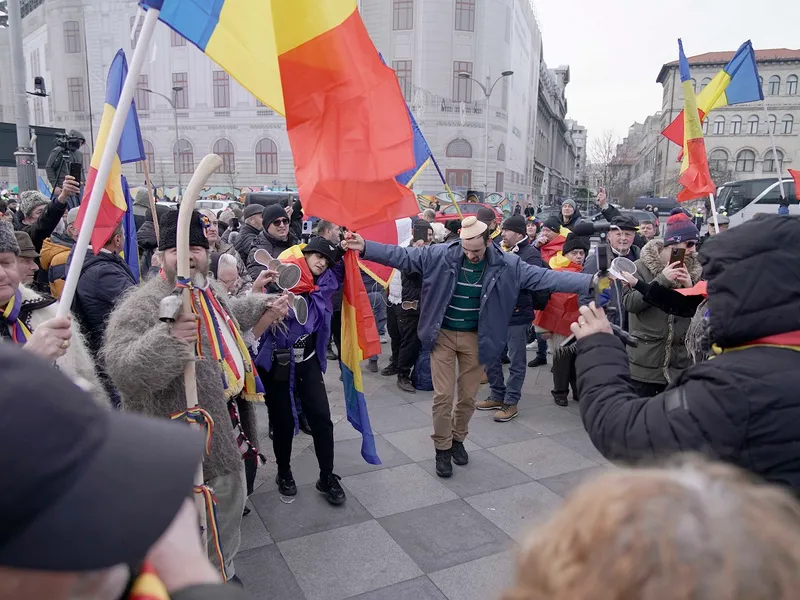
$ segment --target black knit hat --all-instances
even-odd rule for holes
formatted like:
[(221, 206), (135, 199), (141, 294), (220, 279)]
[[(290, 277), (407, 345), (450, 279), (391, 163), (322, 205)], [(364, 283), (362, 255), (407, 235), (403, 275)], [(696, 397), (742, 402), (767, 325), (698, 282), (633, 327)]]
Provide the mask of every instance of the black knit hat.
[(276, 220), (282, 218), (287, 218), (286, 210), (279, 204), (270, 204), (265, 207), (262, 212), (262, 222), (265, 230)]
[(508, 230), (519, 234), (523, 236), (527, 234), (525, 219), (520, 215), (515, 215), (506, 219), (502, 226), (502, 230)]
[(543, 221), (542, 226), (547, 228), (559, 234), (561, 228), (561, 224), (558, 217), (554, 215), (549, 217)]
[[(160, 232), (159, 247), (160, 252), (177, 247), (177, 234), (178, 210), (172, 210), (160, 216), (159, 223)], [(204, 217), (197, 210), (193, 211), (189, 237), (189, 245), (208, 249), (210, 247), (205, 232)]]
[(562, 249), (562, 254), (565, 255), (574, 250), (581, 249), (587, 254), (590, 250), (591, 246), (589, 238), (581, 237), (571, 233), (567, 236)]
[(445, 222), (445, 227), (450, 233), (458, 234), (461, 227), (461, 221), (458, 219), (450, 219)]
[(493, 209), (483, 206), (478, 209), (476, 215), (477, 219), (482, 222), (488, 224), (486, 225), (496, 222), (497, 218), (497, 215)]
[(331, 267), (336, 261), (336, 248), (330, 241), (320, 236), (312, 238), (306, 246), (302, 250), (303, 254), (316, 253), (321, 255), (328, 259), (329, 265)]

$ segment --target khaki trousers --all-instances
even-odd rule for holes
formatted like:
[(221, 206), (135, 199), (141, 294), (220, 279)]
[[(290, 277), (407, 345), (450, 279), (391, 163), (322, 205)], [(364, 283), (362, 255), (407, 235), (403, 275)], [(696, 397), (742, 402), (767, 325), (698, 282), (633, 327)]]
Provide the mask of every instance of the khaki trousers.
[[(476, 332), (460, 332), (441, 329), (436, 344), (431, 354), (431, 369), (434, 391), (432, 415), (434, 432), (432, 436), (436, 450), (447, 450), (451, 448), (453, 440), (462, 442), (467, 438), (469, 421), (475, 410), (475, 397), (478, 392), (484, 371), (478, 360), (478, 336)], [(454, 391), (457, 383), (458, 389), (454, 407)], [(458, 377), (456, 380), (456, 362), (458, 366)]]

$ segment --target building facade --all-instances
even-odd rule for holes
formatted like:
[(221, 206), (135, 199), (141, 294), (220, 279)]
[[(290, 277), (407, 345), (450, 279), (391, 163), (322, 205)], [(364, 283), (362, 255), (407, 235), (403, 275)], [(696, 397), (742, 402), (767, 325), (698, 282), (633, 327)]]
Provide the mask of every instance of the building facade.
[[(726, 181), (777, 176), (779, 163), (785, 177), (787, 168), (800, 168), (800, 50), (782, 49), (756, 50), (757, 63), (767, 111), (760, 102), (729, 106), (712, 111), (703, 122), (705, 141), (712, 176), (718, 185)], [(655, 196), (674, 196), (679, 189), (677, 182), (680, 166), (677, 160), (679, 147), (659, 135), (656, 148)], [(665, 128), (682, 110), (684, 101), (677, 62), (664, 64), (656, 81), (664, 86), (660, 128)], [(734, 52), (714, 52), (688, 58), (696, 93), (701, 91), (733, 56)], [(770, 130), (774, 136), (777, 149), (777, 158), (773, 153)]]
[(610, 167), (610, 192), (615, 200), (627, 206), (632, 206), (635, 199), (640, 196), (653, 196), (655, 188), (656, 160), (656, 147), (660, 138), (662, 114), (658, 112), (653, 115), (648, 116), (643, 123), (635, 123), (629, 127), (628, 134), (618, 146)]
[(573, 144), (575, 148), (575, 175), (573, 184), (575, 188), (588, 188), (589, 184), (588, 170), (587, 163), (588, 159), (587, 154), (587, 129), (576, 121), (571, 119), (567, 119), (566, 124)]

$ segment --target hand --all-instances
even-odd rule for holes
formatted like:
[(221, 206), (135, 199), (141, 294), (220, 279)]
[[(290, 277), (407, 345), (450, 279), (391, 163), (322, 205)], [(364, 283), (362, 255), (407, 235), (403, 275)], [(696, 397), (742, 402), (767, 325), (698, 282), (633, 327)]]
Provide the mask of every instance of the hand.
[(543, 235), (541, 235), (535, 239), (534, 245), (538, 248), (547, 243), (547, 238)]
[(265, 286), (277, 280), (278, 272), (273, 270), (265, 269), (257, 277), (252, 286), (252, 293), (263, 293)]
[(593, 301), (587, 306), (581, 306), (579, 310), (580, 316), (577, 322), (571, 324), (570, 328), (572, 332), (578, 340), (597, 333), (613, 333), (610, 323), (606, 317), (603, 309), (596, 307)]
[(637, 284), (638, 280), (633, 274), (623, 272), (620, 273), (621, 279), (631, 287), (633, 287)]
[(596, 199), (598, 204), (601, 208), (605, 206), (607, 202), (607, 195), (605, 189), (601, 187), (597, 195)]
[(682, 287), (687, 288), (691, 288), (693, 285), (693, 283), (687, 269), (683, 264), (678, 271), (677, 282), (681, 284)]
[(424, 247), (426, 242), (423, 240), (417, 240), (413, 242), (413, 247), (417, 248), (421, 248)]
[(71, 319), (68, 317), (58, 317), (46, 321), (37, 327), (23, 348), (32, 352), (43, 358), (50, 360), (56, 360), (65, 354), (69, 346), (72, 335), (71, 328)]
[(344, 240), (343, 248), (346, 250), (353, 250), (359, 253), (363, 251), (365, 247), (365, 242), (362, 236), (354, 232), (353, 232), (350, 237)]
[(273, 315), (273, 322), (286, 317), (289, 312), (289, 304), (288, 297), (285, 293), (275, 300), (267, 311)]
[(291, 220), (291, 219), (293, 212), (293, 208), (290, 204), (290, 206), (285, 207), (285, 211), (288, 219)]
[(208, 561), (206, 549), (202, 545), (198, 523), (198, 515), (193, 501), (186, 498), (172, 522), (160, 538), (150, 549), (147, 558), (170, 594), (184, 588), (195, 585), (221, 583), (221, 577)]
[(171, 327), (171, 335), (180, 341), (190, 345), (196, 343), (198, 334), (197, 325), (197, 316), (191, 313), (181, 313)]
[(662, 273), (669, 281), (674, 282), (678, 281), (681, 274), (681, 269), (685, 270), (685, 269), (682, 263), (677, 261), (670, 264), (663, 269)]
[(64, 179), (62, 188), (58, 196), (58, 201), (63, 204), (66, 204), (69, 198), (80, 193), (80, 185), (71, 175), (67, 175)]

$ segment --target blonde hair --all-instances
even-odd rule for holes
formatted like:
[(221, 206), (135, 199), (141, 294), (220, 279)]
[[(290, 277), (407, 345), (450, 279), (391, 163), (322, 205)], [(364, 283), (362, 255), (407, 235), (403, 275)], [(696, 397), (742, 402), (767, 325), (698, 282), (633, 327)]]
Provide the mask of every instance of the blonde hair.
[(502, 595), (503, 600), (785, 600), (800, 597), (800, 506), (791, 495), (778, 487), (757, 483), (742, 471), (726, 465), (708, 463), (692, 457), (683, 457), (677, 465), (662, 469), (622, 469), (609, 471), (576, 489), (561, 509), (529, 537), (521, 550), (516, 585)]

